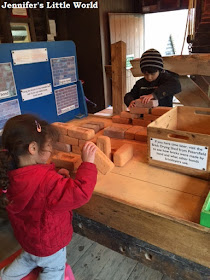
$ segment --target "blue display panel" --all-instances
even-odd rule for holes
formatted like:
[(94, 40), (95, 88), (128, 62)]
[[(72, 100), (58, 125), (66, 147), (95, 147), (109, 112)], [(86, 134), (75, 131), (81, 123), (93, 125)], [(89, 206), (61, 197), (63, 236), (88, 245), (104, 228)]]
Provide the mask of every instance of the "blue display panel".
[[(22, 114), (27, 113), (32, 113), (37, 115), (51, 123), (54, 122), (65, 122), (77, 117), (87, 116), (87, 109), (82, 85), (79, 79), (78, 74), (76, 52), (76, 48), (74, 42), (70, 41), (58, 41), (56, 42), (41, 42), (10, 44), (0, 44), (0, 77), (7, 77), (8, 82), (0, 83), (0, 103), (16, 99)], [(13, 79), (15, 83), (14, 86)]]

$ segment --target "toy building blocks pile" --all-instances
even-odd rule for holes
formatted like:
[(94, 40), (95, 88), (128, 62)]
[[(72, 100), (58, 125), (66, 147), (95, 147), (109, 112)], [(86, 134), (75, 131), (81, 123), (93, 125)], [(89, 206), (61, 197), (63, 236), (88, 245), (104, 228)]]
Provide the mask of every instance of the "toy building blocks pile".
[(55, 143), (55, 152), (52, 157), (50, 161), (54, 162), (57, 168), (65, 168), (71, 171), (75, 171), (81, 163), (81, 154), (82, 148), (86, 141), (91, 141), (96, 144), (98, 148), (96, 152), (95, 161), (96, 166), (99, 171), (103, 174), (105, 174), (112, 170), (114, 166), (122, 166), (126, 164), (133, 156), (133, 149), (132, 145), (128, 144), (123, 145), (112, 155), (111, 145), (111, 141), (109, 137), (101, 135), (97, 136), (96, 135), (100, 130), (104, 128), (104, 122), (89, 122), (85, 123), (80, 126), (76, 126), (70, 123), (52, 123), (58, 130), (60, 134), (59, 142)]
[[(147, 142), (147, 125), (152, 121), (172, 108), (164, 107), (153, 107), (157, 104), (153, 101), (145, 106), (154, 106), (149, 108), (142, 107), (137, 101), (136, 107), (132, 108), (130, 112), (122, 112), (120, 116), (112, 117), (113, 125), (104, 128), (104, 122), (90, 121), (77, 126), (73, 123), (53, 123), (60, 133), (60, 137), (54, 148), (57, 149), (51, 159), (55, 164), (57, 168), (65, 168), (71, 171), (75, 171), (81, 163), (81, 155), (82, 149), (86, 141), (91, 141), (96, 144), (98, 148), (95, 157), (95, 163), (98, 170), (103, 174), (105, 174), (112, 170), (114, 166), (124, 166), (133, 156), (133, 146), (130, 144), (124, 144), (117, 150), (113, 152), (111, 148), (111, 142), (110, 138), (126, 139), (131, 140), (135, 140), (143, 142)], [(103, 135), (98, 134), (103, 129)]]
[(147, 140), (147, 127), (150, 123), (154, 121), (162, 115), (172, 109), (171, 107), (158, 107), (158, 100), (151, 100), (148, 104), (144, 104), (139, 100), (135, 100), (135, 107), (133, 107), (128, 111), (124, 111), (119, 114), (121, 115), (117, 115), (112, 118), (112, 123), (124, 125), (124, 127), (118, 128), (120, 127), (110, 126), (104, 130), (104, 135), (121, 139), (125, 139), (141, 141), (146, 142)]
[(128, 124), (138, 125), (141, 126), (146, 127), (152, 122), (154, 121), (162, 115), (172, 109), (171, 107), (157, 107), (158, 105), (158, 100), (152, 100), (150, 101), (146, 104), (141, 103), (141, 100), (137, 99), (135, 102), (135, 107), (130, 108), (130, 111), (124, 111), (119, 115), (114, 116), (111, 120), (115, 123)]
[[(77, 169), (81, 162), (81, 152), (84, 145), (87, 141), (91, 141), (95, 144), (97, 138), (94, 134), (104, 128), (104, 122), (88, 122), (80, 126), (76, 126), (69, 123), (52, 123), (58, 130), (60, 134), (59, 142), (56, 143), (54, 148), (57, 150), (53, 156), (51, 160), (55, 163), (56, 167), (62, 167), (67, 169), (73, 171)], [(114, 166), (113, 162), (99, 149), (97, 149), (95, 160), (95, 163), (99, 171), (105, 174), (111, 170)]]

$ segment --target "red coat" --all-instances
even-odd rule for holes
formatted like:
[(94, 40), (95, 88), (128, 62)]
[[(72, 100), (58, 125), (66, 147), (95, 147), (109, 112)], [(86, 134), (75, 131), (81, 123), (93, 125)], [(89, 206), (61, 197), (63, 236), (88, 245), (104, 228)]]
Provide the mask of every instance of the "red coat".
[(54, 164), (40, 164), (28, 166), (10, 171), (9, 173), (10, 183), (8, 190), (8, 197), (11, 202), (7, 208), (10, 221), (16, 238), (25, 251), (34, 255), (42, 257), (51, 255), (67, 245), (71, 240), (73, 231), (72, 224), (72, 210), (80, 207), (89, 201), (95, 186), (97, 177), (97, 170), (95, 165), (91, 163), (83, 162), (78, 169), (75, 180), (68, 178), (64, 178), (56, 172)]

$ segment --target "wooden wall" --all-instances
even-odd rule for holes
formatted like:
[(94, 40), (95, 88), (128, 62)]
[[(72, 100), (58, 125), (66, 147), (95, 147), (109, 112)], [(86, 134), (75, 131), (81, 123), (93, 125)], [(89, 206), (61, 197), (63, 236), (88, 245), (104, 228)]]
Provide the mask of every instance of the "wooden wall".
[(111, 105), (112, 103), (111, 82), (110, 78), (106, 76), (105, 69), (105, 65), (111, 65), (111, 48), (109, 23), (109, 19), (108, 14), (111, 13), (132, 13), (137, 9), (139, 8), (139, 1), (137, 0), (101, 0), (100, 3), (99, 9), (100, 15), (100, 26), (101, 44), (102, 58), (103, 72), (104, 92), (105, 102), (105, 106)]
[[(110, 32), (111, 44), (118, 42), (118, 41), (122, 41), (126, 43), (126, 55), (134, 55), (134, 58), (139, 58), (142, 54), (144, 50), (144, 19), (143, 15), (139, 14), (123, 14), (112, 13), (109, 14), (110, 28)], [(138, 78), (133, 77), (132, 72), (128, 69), (126, 69), (126, 93), (130, 91)]]

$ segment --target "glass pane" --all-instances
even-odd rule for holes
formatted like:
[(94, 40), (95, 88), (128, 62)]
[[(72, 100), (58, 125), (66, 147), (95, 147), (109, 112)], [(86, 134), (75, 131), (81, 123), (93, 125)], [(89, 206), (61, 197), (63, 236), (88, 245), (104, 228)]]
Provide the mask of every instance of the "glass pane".
[(30, 37), (29, 28), (27, 23), (10, 23), (11, 27), (11, 31), (14, 43), (29, 42), (31, 41)]

